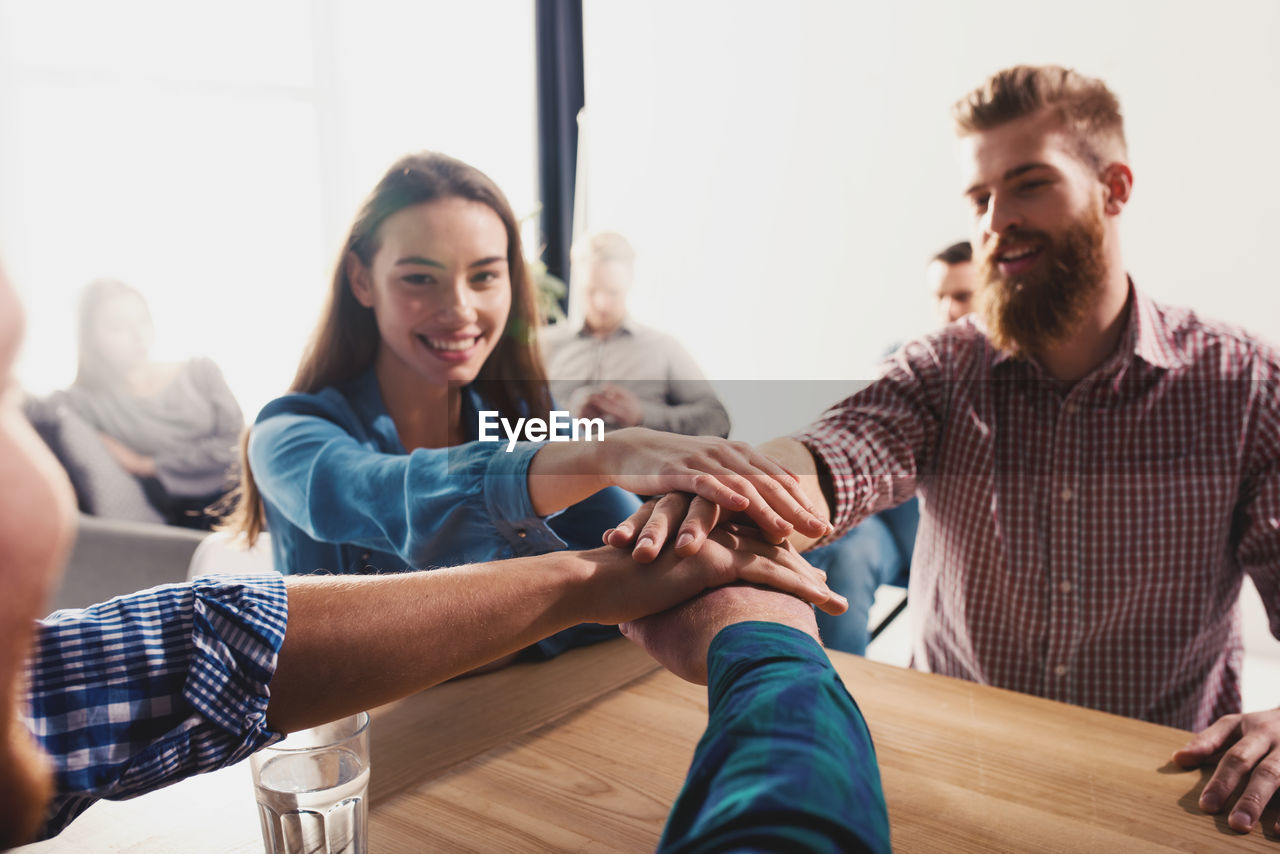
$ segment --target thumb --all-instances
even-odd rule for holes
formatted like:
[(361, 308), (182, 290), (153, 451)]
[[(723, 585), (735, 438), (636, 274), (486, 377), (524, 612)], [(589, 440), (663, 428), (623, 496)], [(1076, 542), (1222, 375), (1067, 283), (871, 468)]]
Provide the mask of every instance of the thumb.
[(1172, 760), (1182, 768), (1193, 768), (1203, 764), (1226, 745), (1238, 728), (1241, 715), (1227, 715), (1219, 719), (1207, 728), (1198, 733), (1184, 745), (1173, 753)]

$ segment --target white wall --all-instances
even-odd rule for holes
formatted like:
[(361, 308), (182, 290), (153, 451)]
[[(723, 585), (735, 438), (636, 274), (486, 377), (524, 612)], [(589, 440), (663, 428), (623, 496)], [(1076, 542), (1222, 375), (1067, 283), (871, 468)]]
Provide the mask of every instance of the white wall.
[(486, 170), (506, 192), (519, 216), (536, 207), (533, 7), (529, 0), (492, 0), (481, 5), (443, 0), (226, 0), (215, 4), (141, 0), (0, 0), (0, 254), (27, 307), (30, 332), (16, 371), (23, 385), (38, 394), (68, 384), (75, 373), (74, 302), (81, 285), (98, 276), (121, 277), (147, 295), (157, 326), (157, 357), (211, 356), (221, 365), (248, 418), (288, 386), (323, 299), (335, 257), (358, 203), (397, 156), (421, 149), (443, 150)]
[[(946, 115), (949, 104), (994, 69), (1016, 62), (1062, 62), (1108, 79), (1125, 104), (1137, 185), (1125, 224), (1127, 259), (1142, 288), (1280, 340), (1280, 292), (1269, 275), (1280, 223), (1280, 112), (1275, 107), (1280, 84), (1280, 4), (1274, 0), (1162, 3), (1085, 0), (1067, 6), (1005, 2), (847, 2), (843, 0), (586, 0), (587, 188), (591, 225), (624, 230), (640, 249), (636, 312), (684, 340), (711, 378), (727, 382), (741, 437), (759, 438), (801, 425), (886, 347), (931, 323), (923, 283), (924, 259), (967, 231)], [(74, 368), (71, 302), (90, 277), (115, 274), (142, 288), (153, 302), (163, 355), (209, 354), (223, 365), (249, 416), (288, 382), (321, 298), (338, 241), (362, 195), (395, 155), (427, 146), (454, 153), (490, 172), (522, 213), (536, 205), (531, 1), (231, 0), (213, 5), (147, 0), (0, 0), (0, 254), (31, 310), (31, 329), (18, 377), (36, 392), (68, 383)], [(775, 393), (758, 380), (834, 380), (802, 401), (760, 406)]]
[[(969, 233), (947, 113), (950, 104), (997, 69), (1017, 63), (1059, 63), (1105, 79), (1122, 100), (1135, 178), (1135, 199), (1123, 216), (1126, 260), (1138, 285), (1160, 300), (1183, 303), (1280, 342), (1280, 292), (1273, 273), (1280, 230), (1280, 109), (1279, 3), (1274, 0), (1151, 3), (1144, 0), (1079, 0), (1070, 4), (1031, 4), (1007, 0), (860, 2), (837, 0), (649, 0), (645, 3), (586, 0), (585, 25), (589, 148), (585, 155), (591, 227), (613, 227), (633, 237), (639, 253), (634, 312), (682, 338), (713, 380), (855, 379), (887, 345), (931, 323), (922, 272), (931, 253)], [(732, 383), (735, 434), (751, 440), (804, 424), (806, 405), (787, 413), (762, 403), (769, 390)]]

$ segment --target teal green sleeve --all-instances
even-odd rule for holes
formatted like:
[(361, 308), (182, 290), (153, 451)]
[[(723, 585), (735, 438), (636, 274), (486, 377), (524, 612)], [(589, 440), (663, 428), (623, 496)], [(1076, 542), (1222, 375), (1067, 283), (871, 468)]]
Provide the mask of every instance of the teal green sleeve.
[(709, 723), (696, 751), (685, 785), (671, 813), (659, 847), (660, 852), (766, 851), (793, 854), (804, 852), (890, 852), (888, 818), (872, 742), (860, 712), (818, 643), (803, 632), (773, 623), (747, 622), (727, 627), (715, 637), (709, 652)]

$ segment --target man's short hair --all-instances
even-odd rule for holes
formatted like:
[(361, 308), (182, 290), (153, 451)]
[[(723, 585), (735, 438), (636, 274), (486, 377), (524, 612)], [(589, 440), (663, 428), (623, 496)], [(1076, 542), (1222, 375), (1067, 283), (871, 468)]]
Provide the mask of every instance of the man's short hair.
[(1076, 154), (1095, 171), (1100, 171), (1110, 162), (1128, 157), (1119, 100), (1100, 79), (1085, 76), (1072, 69), (1049, 65), (1045, 66), (1016, 66), (998, 72), (953, 105), (952, 114), (958, 134), (962, 136), (991, 129), (1048, 108), (1055, 110), (1069, 134), (1074, 138)]
[(620, 233), (612, 231), (602, 231), (591, 234), (583, 240), (576, 242), (571, 251), (571, 258), (574, 262), (593, 264), (617, 262), (629, 267), (633, 264), (636, 254), (630, 243)]
[(965, 240), (950, 245), (933, 256), (932, 260), (941, 262), (949, 266), (971, 262), (973, 258), (972, 246), (969, 241)]

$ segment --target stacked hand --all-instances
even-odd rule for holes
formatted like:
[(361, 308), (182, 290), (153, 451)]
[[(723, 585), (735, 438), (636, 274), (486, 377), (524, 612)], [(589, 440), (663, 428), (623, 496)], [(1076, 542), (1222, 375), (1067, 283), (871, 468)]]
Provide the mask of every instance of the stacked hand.
[(769, 544), (754, 528), (728, 523), (707, 536), (697, 554), (682, 556), (668, 548), (648, 566), (637, 566), (631, 558), (614, 549), (603, 549), (585, 553), (597, 561), (597, 583), (591, 586), (592, 600), (581, 613), (591, 614), (592, 621), (607, 623), (627, 623), (655, 613), (687, 600), (710, 588), (718, 588), (737, 582), (766, 586), (795, 601), (811, 613), (810, 603), (833, 615), (843, 613), (848, 608), (848, 601), (825, 585), (825, 573), (809, 564), (788, 544)]
[(604, 444), (610, 448), (610, 471), (613, 483), (640, 494), (661, 496), (645, 504), (638, 512), (605, 535), (605, 542), (623, 549), (635, 544), (634, 558), (644, 563), (653, 559), (676, 528), (676, 549), (682, 556), (696, 553), (712, 529), (735, 513), (750, 520), (771, 542), (780, 542), (796, 531), (811, 537), (824, 536), (831, 528), (818, 514), (795, 475), (749, 444), (716, 438), (675, 436), (643, 429), (629, 429), (612, 434)]
[[(831, 530), (797, 477), (771, 457), (745, 443), (713, 437), (682, 436), (633, 426), (610, 433), (601, 441), (547, 444), (533, 457), (528, 470), (529, 492), (535, 511), (544, 516), (578, 501), (610, 484), (641, 495), (684, 493), (702, 500), (683, 505), (679, 496), (666, 500), (650, 531), (651, 535), (665, 519), (668, 531), (687, 510), (694, 515), (680, 533), (691, 533), (691, 539), (680, 538), (681, 555), (695, 554), (709, 531), (728, 514), (738, 514), (755, 524), (771, 542), (780, 542), (795, 534), (819, 539)], [(629, 548), (630, 536), (655, 513), (649, 508), (642, 519), (638, 514), (608, 534), (607, 544)], [(644, 563), (654, 558), (666, 539), (654, 536), (635, 556)]]
[(680, 677), (698, 684), (706, 684), (708, 679), (708, 650), (714, 637), (727, 626), (744, 621), (767, 621), (791, 626), (819, 638), (812, 608), (799, 598), (779, 591), (740, 584), (735, 584), (710, 590), (687, 602), (654, 615), (620, 625), (623, 634), (649, 652), (657, 661)]
[[(674, 537), (674, 548), (677, 554), (687, 556), (697, 553), (711, 531), (722, 523), (748, 516), (749, 511), (737, 514), (730, 513), (721, 505), (701, 496), (678, 492), (672, 492), (649, 500), (627, 519), (604, 533), (604, 542), (619, 548), (632, 548), (633, 557), (642, 564), (652, 561), (666, 543)], [(781, 542), (790, 534), (792, 527), (782, 519), (765, 517), (766, 521), (760, 533), (772, 542)], [(823, 522), (821, 528), (811, 524), (804, 530), (815, 535), (824, 534), (828, 527)]]

